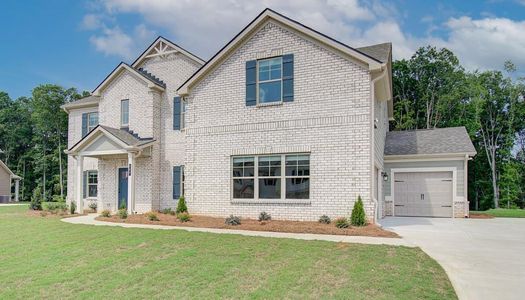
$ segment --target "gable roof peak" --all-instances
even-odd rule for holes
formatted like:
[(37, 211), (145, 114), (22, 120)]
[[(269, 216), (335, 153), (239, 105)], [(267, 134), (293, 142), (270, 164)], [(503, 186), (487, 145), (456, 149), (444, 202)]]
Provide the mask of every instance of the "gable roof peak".
[(215, 66), (219, 64), (243, 43), (263, 25), (271, 19), (281, 26), (285, 26), (294, 31), (298, 32), (311, 39), (345, 56), (363, 63), (371, 71), (383, 70), (387, 64), (363, 52), (349, 46), (309, 27), (301, 23), (283, 15), (269, 8), (265, 8), (262, 12), (245, 27), (231, 40), (223, 47), (209, 60), (177, 89), (178, 95), (185, 95), (189, 93), (190, 88), (207, 75)]
[(186, 50), (175, 43), (160, 35), (142, 52), (142, 54), (130, 65), (135, 68), (139, 66), (145, 59), (158, 56), (165, 56), (174, 53), (181, 53), (192, 60), (201, 65), (205, 63), (205, 61), (199, 57)]

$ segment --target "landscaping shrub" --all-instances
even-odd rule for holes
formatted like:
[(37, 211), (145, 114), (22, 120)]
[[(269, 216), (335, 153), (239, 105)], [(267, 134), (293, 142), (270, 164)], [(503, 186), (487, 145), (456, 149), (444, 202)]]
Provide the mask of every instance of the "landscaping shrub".
[(175, 211), (174, 211), (170, 208), (166, 208), (162, 210), (161, 213), (165, 214), (174, 215), (175, 215)]
[(56, 213), (60, 211), (67, 211), (67, 204), (63, 202), (43, 202), (42, 205), (42, 209), (46, 211), (48, 211), (52, 213)]
[(127, 209), (119, 209), (118, 211), (118, 215), (120, 219), (125, 219), (129, 216), (128, 215)]
[(70, 213), (71, 214), (75, 214), (76, 207), (76, 203), (73, 201), (72, 200), (69, 207)]
[(327, 215), (322, 215), (319, 219), (319, 223), (326, 224), (330, 224), (331, 222), (330, 216), (329, 218)]
[(149, 212), (145, 214), (145, 215), (149, 221), (159, 221), (157, 214), (154, 212)]
[(261, 212), (259, 216), (259, 221), (270, 221), (271, 219), (271, 215), (265, 212)]
[(176, 211), (177, 215), (179, 213), (185, 212), (188, 212), (187, 205), (186, 207), (185, 199), (184, 197), (180, 197), (177, 206)]
[(191, 217), (188, 212), (185, 212), (177, 214), (177, 218), (182, 222), (187, 222), (191, 220)]
[(127, 209), (127, 207), (126, 202), (125, 204), (124, 202), (120, 204), (119, 209)]
[(92, 201), (91, 203), (90, 201), (89, 208), (94, 212), (98, 211), (97, 210), (97, 203), (96, 201)]
[(31, 198), (30, 206), (30, 209), (35, 210), (42, 210), (42, 197), (41, 192), (39, 188), (35, 189)]
[(63, 197), (59, 195), (53, 195), (52, 197), (52, 201), (55, 202), (64, 203), (66, 202), (64, 197)]
[(234, 226), (239, 225), (241, 224), (241, 220), (240, 217), (235, 216), (231, 215), (225, 219), (225, 224)]
[(351, 215), (351, 225), (356, 226), (365, 226), (367, 222), (362, 200), (360, 195), (359, 197), (358, 195), (358, 199), (357, 201), (354, 205)]
[(100, 215), (102, 217), (111, 217), (111, 212), (108, 210), (103, 210)]
[(350, 225), (347, 218), (337, 218), (335, 221), (335, 226), (338, 228), (348, 228)]

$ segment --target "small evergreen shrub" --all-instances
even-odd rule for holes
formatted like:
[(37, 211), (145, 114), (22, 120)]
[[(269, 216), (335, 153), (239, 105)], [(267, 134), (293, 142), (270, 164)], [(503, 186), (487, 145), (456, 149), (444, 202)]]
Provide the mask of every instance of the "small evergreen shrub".
[(90, 201), (89, 208), (94, 212), (98, 211), (97, 210), (97, 203), (96, 201), (92, 201), (91, 203)]
[(119, 207), (119, 209), (127, 209), (127, 206), (125, 202), (122, 202)]
[(350, 225), (347, 218), (337, 218), (335, 221), (335, 226), (338, 228), (348, 228)]
[(66, 202), (64, 197), (63, 197), (59, 195), (53, 195), (52, 198), (52, 202), (66, 203), (64, 202)]
[(125, 219), (129, 216), (128, 215), (127, 209), (119, 209), (118, 211), (118, 215), (120, 219)]
[(367, 222), (362, 200), (360, 195), (359, 197), (358, 195), (358, 199), (354, 206), (352, 210), (351, 217), (351, 225), (356, 226), (365, 226)]
[(330, 224), (331, 222), (330, 216), (329, 218), (327, 215), (322, 215), (319, 219), (319, 223), (326, 224)]
[(260, 222), (265, 221), (270, 221), (271, 219), (271, 215), (265, 212), (261, 212), (258, 219), (259, 219)]
[(41, 192), (39, 188), (36, 188), (33, 193), (30, 204), (30, 209), (35, 210), (42, 210), (42, 197)]
[(53, 213), (57, 213), (61, 211), (67, 211), (67, 207), (66, 203), (60, 202), (43, 202), (42, 205), (42, 209), (49, 212)]
[(76, 203), (73, 201), (72, 200), (69, 207), (70, 213), (71, 214), (75, 214), (76, 208)]
[(175, 211), (174, 211), (170, 208), (166, 208), (162, 210), (161, 213), (165, 214), (174, 215), (175, 215)]
[(183, 196), (179, 198), (176, 210), (177, 215), (179, 213), (188, 212), (188, 210), (185, 202), (185, 198)]
[(177, 218), (182, 222), (187, 222), (191, 220), (191, 216), (186, 212), (181, 213), (177, 214)]
[(111, 217), (111, 212), (108, 210), (103, 210), (100, 215), (101, 217), (105, 217), (107, 218)]
[(234, 226), (239, 225), (241, 225), (241, 221), (240, 217), (235, 216), (231, 215), (225, 219), (225, 224)]
[(145, 214), (146, 218), (150, 221), (159, 221), (159, 219), (156, 213), (154, 212), (149, 212)]

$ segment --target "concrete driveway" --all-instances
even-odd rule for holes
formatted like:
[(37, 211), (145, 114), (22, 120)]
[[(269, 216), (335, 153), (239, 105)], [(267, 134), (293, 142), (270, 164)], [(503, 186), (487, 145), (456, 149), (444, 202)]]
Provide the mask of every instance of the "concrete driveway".
[(410, 242), (420, 247), (428, 254), (439, 262), (447, 273), (460, 299), (525, 299), (525, 219), (498, 218), (494, 219), (455, 219), (433, 218), (395, 217), (389, 217), (379, 221), (384, 228), (394, 231)]

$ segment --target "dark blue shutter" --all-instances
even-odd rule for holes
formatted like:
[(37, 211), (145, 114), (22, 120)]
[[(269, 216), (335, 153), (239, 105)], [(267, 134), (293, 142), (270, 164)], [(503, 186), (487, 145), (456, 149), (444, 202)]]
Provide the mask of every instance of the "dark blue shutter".
[(179, 199), (181, 195), (180, 190), (181, 192), (181, 166), (174, 166), (173, 169), (173, 199), (177, 200)]
[(288, 54), (283, 56), (283, 102), (292, 102), (294, 98), (294, 54)]
[(82, 137), (86, 136), (88, 134), (87, 129), (88, 131), (88, 115), (87, 113), (83, 113), (82, 116)]
[(181, 128), (181, 98), (179, 97), (175, 97), (174, 100), (173, 119), (173, 129), (176, 130), (180, 130)]
[(256, 105), (256, 89), (257, 91), (256, 84), (256, 68), (257, 62), (256, 60), (246, 61), (246, 106), (252, 106)]
[(83, 174), (83, 198), (85, 199), (87, 195), (87, 171), (84, 171)]

